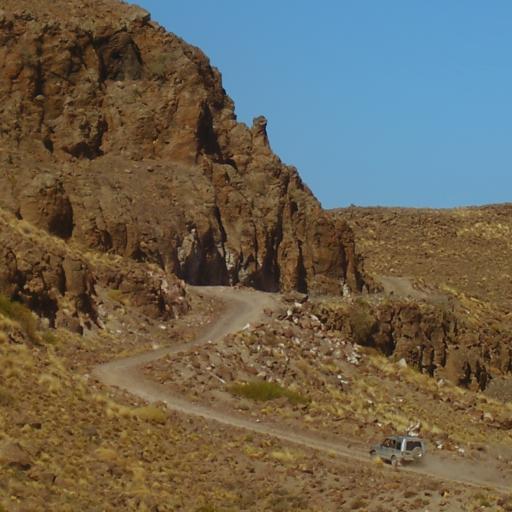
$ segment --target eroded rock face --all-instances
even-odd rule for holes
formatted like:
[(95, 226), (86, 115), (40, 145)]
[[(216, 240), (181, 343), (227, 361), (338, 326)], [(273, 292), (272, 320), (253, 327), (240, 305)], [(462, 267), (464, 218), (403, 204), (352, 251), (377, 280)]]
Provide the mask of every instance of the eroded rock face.
[(315, 311), (326, 325), (344, 332), (359, 343), (368, 346), (372, 346), (396, 361), (404, 360), (407, 364), (423, 373), (439, 378), (444, 378), (458, 385), (482, 390), (486, 388), (493, 374), (508, 373), (512, 368), (512, 353), (507, 333), (483, 326), (479, 328), (468, 325), (461, 316), (452, 307), (421, 302), (389, 301), (372, 305), (362, 302), (350, 305), (322, 305)]
[(69, 247), (59, 239), (49, 236), (41, 229), (37, 229), (0, 210), (0, 293), (25, 304), (40, 316), (46, 318), (51, 327), (63, 327), (74, 332), (82, 333), (85, 327), (90, 328), (97, 324), (98, 297), (96, 289), (98, 285), (106, 289), (118, 290), (144, 313), (153, 318), (173, 319), (184, 314), (188, 309), (184, 283), (172, 275), (168, 275), (158, 267), (132, 261), (108, 258), (93, 258), (92, 262), (78, 250)]
[(232, 100), (223, 91), (220, 75), (203, 53), (150, 21), (145, 11), (113, 1), (30, 2), (6, 0), (0, 26), (0, 205), (53, 234), (93, 248), (152, 263), (194, 284), (245, 284), (266, 290), (292, 289), (339, 292), (344, 282), (354, 290), (361, 285), (349, 226), (328, 217), (293, 167), (287, 166), (272, 152), (266, 130), (267, 120), (260, 115), (250, 127), (236, 121)]
[(62, 183), (51, 174), (47, 173), (42, 173), (35, 176), (20, 192), (19, 211), (21, 218), (50, 233), (66, 239), (71, 236), (73, 228), (73, 211), (70, 201), (63, 188)]
[(16, 223), (15, 219), (2, 214), (0, 220), (0, 291), (6, 295), (24, 303), (41, 316), (47, 318), (52, 326), (74, 327), (70, 330), (81, 332), (84, 321), (94, 321), (96, 314), (94, 291), (95, 278), (88, 264), (78, 256), (72, 255), (64, 249), (40, 236), (37, 230), (23, 231), (23, 225)]

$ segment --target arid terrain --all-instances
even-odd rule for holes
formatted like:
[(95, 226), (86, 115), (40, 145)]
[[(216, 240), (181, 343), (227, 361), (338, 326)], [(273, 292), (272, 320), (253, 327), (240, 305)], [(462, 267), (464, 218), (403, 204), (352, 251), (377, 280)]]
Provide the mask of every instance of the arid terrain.
[[(0, 469), (0, 512), (77, 511), (205, 512), (270, 511), (466, 512), (512, 510), (512, 433), (510, 240), (511, 211), (508, 205), (440, 211), (358, 208), (324, 211), (296, 171), (272, 152), (264, 117), (256, 117), (251, 128), (238, 121), (218, 71), (201, 51), (159, 26), (144, 9), (114, 0), (0, 0)], [(369, 447), (389, 434), (410, 432), (423, 436), (428, 452), (421, 464), (393, 467), (369, 457)]]
[(508, 312), (512, 305), (512, 261), (509, 256), (512, 242), (512, 204), (449, 209), (378, 208), (352, 207), (332, 211), (335, 216), (348, 222), (354, 231), (359, 252), (364, 255), (365, 268), (374, 275), (407, 276), (424, 285), (454, 290), (481, 301), (485, 301), (504, 308)]

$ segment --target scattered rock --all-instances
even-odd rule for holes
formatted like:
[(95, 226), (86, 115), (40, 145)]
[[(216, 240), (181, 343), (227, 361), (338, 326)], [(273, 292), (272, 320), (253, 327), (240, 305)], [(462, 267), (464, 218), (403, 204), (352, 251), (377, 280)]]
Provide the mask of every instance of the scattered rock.
[(17, 442), (5, 441), (0, 442), (0, 464), (17, 468), (21, 470), (28, 470), (31, 466), (31, 458), (28, 452)]

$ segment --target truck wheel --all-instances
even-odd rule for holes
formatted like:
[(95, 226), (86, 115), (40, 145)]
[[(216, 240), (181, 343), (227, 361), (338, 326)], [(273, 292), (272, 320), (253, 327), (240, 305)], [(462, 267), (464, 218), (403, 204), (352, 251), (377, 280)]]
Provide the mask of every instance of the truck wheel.
[(370, 456), (371, 458), (374, 462), (380, 459), (380, 458), (377, 454), (375, 450), (371, 450), (370, 452)]
[(398, 469), (398, 465), (399, 463), (398, 459), (394, 456), (392, 456), (390, 462), (391, 462), (391, 466), (395, 469)]

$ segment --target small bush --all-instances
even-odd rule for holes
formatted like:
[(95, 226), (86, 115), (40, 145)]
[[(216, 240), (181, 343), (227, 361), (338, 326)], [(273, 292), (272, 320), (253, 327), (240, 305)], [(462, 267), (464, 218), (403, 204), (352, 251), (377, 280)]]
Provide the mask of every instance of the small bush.
[(168, 417), (167, 412), (154, 405), (151, 404), (146, 406), (140, 407), (133, 410), (133, 415), (138, 418), (146, 421), (154, 423), (163, 424), (167, 421)]
[(46, 330), (41, 336), (41, 338), (42, 344), (47, 345), (53, 345), (57, 344), (58, 340), (58, 339), (52, 331), (48, 330)]
[(365, 499), (360, 497), (355, 497), (352, 501), (349, 506), (351, 510), (358, 510), (363, 509), (366, 507), (368, 503)]
[(25, 332), (31, 341), (35, 342), (39, 341), (37, 334), (37, 320), (32, 312), (27, 307), (20, 303), (11, 300), (3, 294), (0, 294), (0, 314), (18, 323)]
[(237, 396), (259, 401), (268, 401), (284, 397), (292, 404), (304, 404), (309, 402), (309, 399), (299, 393), (283, 387), (276, 383), (264, 381), (252, 381), (245, 383), (236, 383), (229, 386), (228, 388), (231, 393)]
[(286, 450), (275, 450), (271, 452), (271, 457), (276, 460), (282, 463), (290, 463), (296, 461), (297, 457), (295, 454), (290, 451), (285, 449)]
[(171, 55), (164, 53), (153, 53), (150, 58), (146, 64), (146, 67), (149, 72), (150, 76), (157, 79), (164, 79), (169, 71), (172, 60)]
[(368, 345), (370, 336), (371, 336), (375, 322), (374, 318), (371, 312), (369, 305), (361, 301), (358, 301), (350, 307), (348, 312), (349, 316), (349, 321), (353, 336), (354, 342), (360, 345)]

